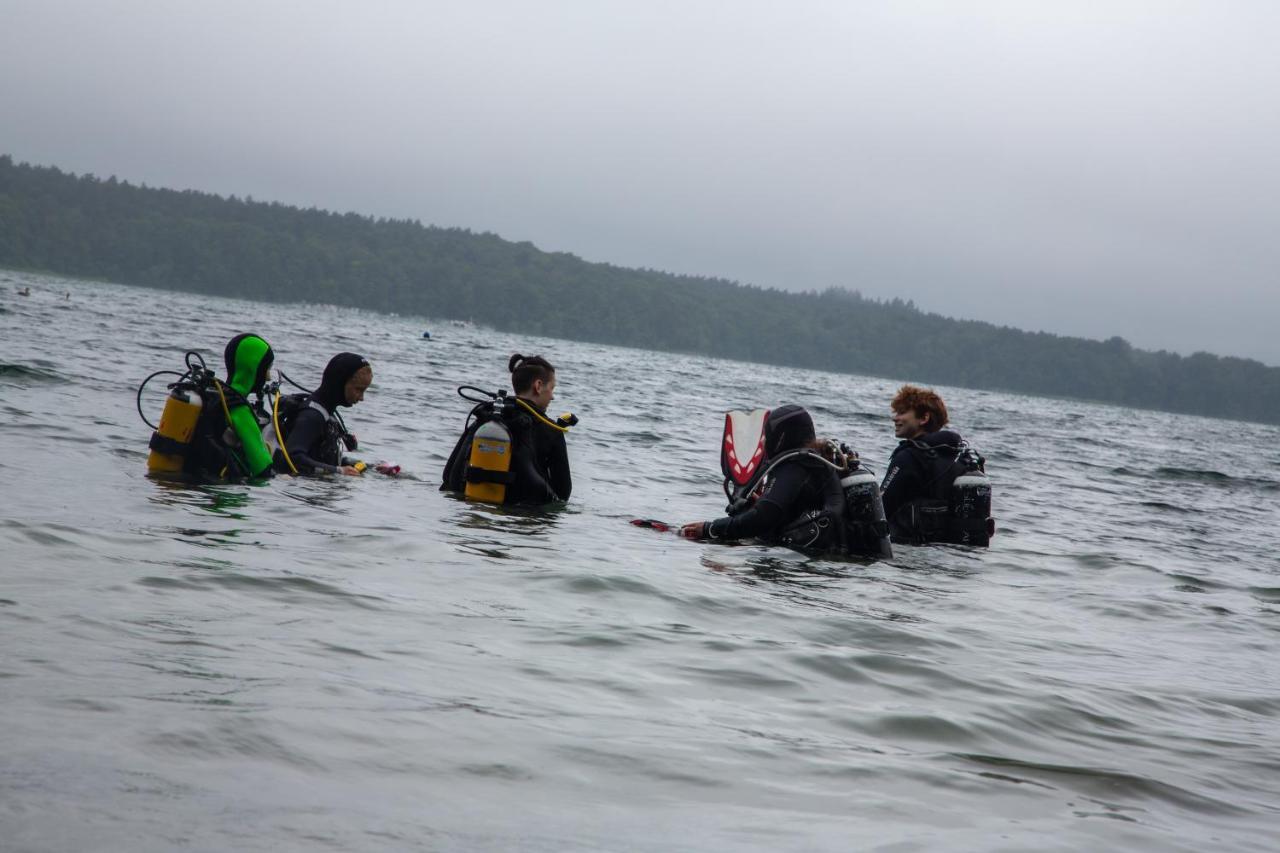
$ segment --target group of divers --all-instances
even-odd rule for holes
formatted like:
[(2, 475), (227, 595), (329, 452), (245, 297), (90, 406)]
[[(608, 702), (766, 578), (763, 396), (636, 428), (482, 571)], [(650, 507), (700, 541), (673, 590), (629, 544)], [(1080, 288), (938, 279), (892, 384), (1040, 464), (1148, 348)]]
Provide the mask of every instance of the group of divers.
[[(726, 413), (720, 457), (728, 506), (724, 517), (674, 526), (650, 519), (636, 519), (632, 524), (677, 532), (683, 538), (724, 542), (753, 540), (814, 554), (888, 558), (892, 543), (945, 543), (985, 547), (994, 533), (990, 486), (982, 456), (950, 428), (945, 404), (934, 391), (906, 384), (891, 401), (895, 436), (900, 439), (881, 482), (846, 444), (817, 436), (811, 415), (799, 405)], [(185, 371), (156, 371), (138, 389), (139, 415), (143, 389), (156, 375), (174, 375), (159, 424), (153, 426), (147, 469), (153, 474), (207, 482), (265, 478), (277, 474), (311, 476), (360, 475), (369, 468), (394, 477), (400, 467), (387, 463), (368, 464), (351, 456), (359, 447), (339, 412), (360, 402), (373, 379), (372, 366), (364, 356), (343, 351), (326, 364), (319, 387), (309, 392), (281, 373), (270, 379), (275, 355), (266, 340), (255, 334), (239, 334), (225, 348), (226, 378), (220, 380), (195, 351), (186, 353)], [(546, 410), (554, 398), (557, 371), (546, 359), (515, 354), (508, 363), (513, 393), (461, 386), (458, 395), (474, 404), (444, 469), (440, 489), (476, 501), (506, 505), (541, 505), (568, 500), (573, 489), (565, 436), (577, 422), (575, 415), (550, 416)], [(284, 393), (282, 381), (296, 386), (300, 393)]]

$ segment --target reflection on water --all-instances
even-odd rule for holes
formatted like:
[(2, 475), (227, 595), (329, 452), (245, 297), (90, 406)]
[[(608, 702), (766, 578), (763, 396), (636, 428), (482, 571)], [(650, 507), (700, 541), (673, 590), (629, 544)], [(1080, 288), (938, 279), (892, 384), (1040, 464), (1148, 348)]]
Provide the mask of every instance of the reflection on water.
[[(628, 524), (637, 517), (679, 523), (719, 513), (718, 442), (726, 408), (809, 403), (821, 433), (845, 439), (879, 470), (894, 444), (885, 410), (897, 382), (570, 343), (322, 306), (267, 306), (167, 293), (159, 315), (155, 292), (5, 273), (33, 295), (0, 299), (0, 555), (0, 630), (7, 654), (0, 671), (0, 821), (7, 849), (686, 850), (1271, 850), (1280, 831), (1280, 569), (1270, 535), (1280, 520), (1280, 428), (944, 388), (949, 409), (990, 460), (999, 530), (990, 551), (900, 546), (889, 562), (829, 561), (753, 546), (719, 547)], [(197, 347), (213, 365), (245, 316), (270, 339), (286, 372), (310, 381), (337, 350), (363, 351), (376, 369), (368, 399), (345, 415), (369, 459), (395, 459), (404, 475), (203, 486), (146, 477), (147, 430), (133, 409), (136, 382)], [(512, 351), (547, 354), (561, 369), (557, 405), (583, 417), (569, 438), (576, 488), (568, 505), (544, 510), (479, 506), (438, 491), (439, 475), (469, 408), (451, 390), (461, 381), (497, 388)], [(164, 395), (148, 393), (142, 403), (154, 420)]]

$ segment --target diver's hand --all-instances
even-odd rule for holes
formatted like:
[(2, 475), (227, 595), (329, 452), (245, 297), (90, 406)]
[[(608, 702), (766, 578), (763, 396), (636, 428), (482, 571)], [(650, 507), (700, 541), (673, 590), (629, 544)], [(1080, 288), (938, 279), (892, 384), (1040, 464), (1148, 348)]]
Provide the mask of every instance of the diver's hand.
[(363, 473), (361, 469), (351, 465), (344, 465), (339, 468), (340, 473), (351, 476), (359, 476)]
[(707, 522), (694, 522), (682, 526), (679, 530), (679, 535), (683, 538), (694, 540), (704, 539), (708, 538), (707, 531)]

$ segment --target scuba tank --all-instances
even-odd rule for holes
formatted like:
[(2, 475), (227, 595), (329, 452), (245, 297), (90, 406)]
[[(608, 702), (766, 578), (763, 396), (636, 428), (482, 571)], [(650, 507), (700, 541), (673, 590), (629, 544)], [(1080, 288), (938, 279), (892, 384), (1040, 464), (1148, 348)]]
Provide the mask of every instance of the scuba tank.
[[(203, 392), (209, 388), (213, 380), (213, 375), (198, 352), (190, 351), (185, 354), (186, 372), (167, 370), (156, 371), (143, 380), (137, 391), (136, 402), (139, 417), (154, 430), (149, 443), (148, 472), (155, 474), (176, 474), (184, 471), (206, 400)], [(142, 411), (142, 396), (148, 382), (160, 375), (176, 375), (178, 380), (169, 385), (170, 392), (166, 399), (159, 424), (152, 424)]]
[(158, 426), (153, 433), (149, 444), (150, 450), (147, 465), (149, 473), (180, 473), (183, 469), (196, 427), (197, 422), (203, 410), (204, 399), (195, 387), (180, 382), (175, 384), (167, 398)]
[(511, 470), (513, 447), (510, 431), (500, 419), (496, 417), (481, 424), (474, 433), (466, 475), (465, 497), (469, 500), (501, 504), (505, 501), (507, 485), (513, 481), (514, 476)]
[(987, 547), (994, 532), (994, 520), (991, 516), (991, 483), (984, 470), (981, 457), (973, 449), (967, 449), (960, 454), (960, 460), (967, 468), (951, 483), (947, 498), (951, 521), (952, 541), (958, 544)]
[(861, 465), (855, 454), (849, 456), (851, 469), (840, 481), (844, 496), (844, 512), (846, 548), (850, 554), (864, 556), (892, 557), (892, 553), (886, 518), (877, 478), (871, 470)]

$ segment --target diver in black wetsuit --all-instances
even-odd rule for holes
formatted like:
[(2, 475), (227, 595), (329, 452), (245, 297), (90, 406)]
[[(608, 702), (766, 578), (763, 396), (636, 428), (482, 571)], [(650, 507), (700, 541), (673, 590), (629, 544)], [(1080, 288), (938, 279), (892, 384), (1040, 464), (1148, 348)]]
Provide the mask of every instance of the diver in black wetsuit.
[(951, 485), (966, 471), (982, 471), (983, 459), (969, 448), (957, 431), (942, 428), (948, 424), (948, 413), (942, 398), (931, 390), (905, 384), (891, 402), (895, 434), (901, 441), (891, 456), (881, 488), (892, 543), (951, 542), (986, 545), (994, 528), (987, 516), (990, 509), (990, 490), (987, 486), (985, 507), (970, 524), (958, 519), (956, 508), (949, 505)]
[(288, 419), (284, 450), (275, 454), (276, 469), (307, 475), (327, 475), (332, 474), (361, 475), (364, 464), (343, 456), (343, 449), (355, 450), (355, 438), (347, 432), (337, 413), (338, 408), (351, 406), (361, 401), (373, 378), (371, 366), (365, 357), (344, 351), (333, 357), (326, 366), (320, 386), (312, 394), (297, 401), (298, 411)]
[[(573, 489), (565, 436), (568, 427), (577, 421), (570, 415), (567, 420), (548, 417), (546, 408), (554, 398), (556, 370), (545, 358), (514, 354), (508, 364), (516, 399), (506, 398), (507, 404), (495, 412), (509, 430), (513, 447), (510, 470), (513, 476), (505, 488), (504, 504), (539, 505), (568, 500)], [(446, 464), (441, 491), (465, 492), (473, 437), (486, 418), (477, 418), (461, 436)]]
[(518, 448), (513, 460), (518, 479), (509, 490), (507, 502), (536, 504), (568, 500), (573, 489), (564, 428), (552, 424), (546, 413), (547, 407), (554, 398), (553, 393), (556, 386), (555, 368), (542, 357), (527, 358), (515, 353), (509, 361), (508, 368), (512, 375), (512, 385), (518, 399), (536, 408), (538, 412), (522, 415), (512, 432)]
[[(758, 499), (748, 506), (731, 507), (730, 515), (711, 521), (695, 522), (681, 526), (680, 536), (691, 539), (732, 540), (754, 538), (771, 543), (780, 543), (788, 526), (809, 511), (826, 509), (839, 514), (844, 492), (831, 466), (817, 456), (831, 443), (816, 440), (813, 422), (808, 412), (798, 405), (785, 405), (770, 412), (764, 428), (765, 464), (787, 452), (807, 448), (818, 452), (800, 454), (782, 461), (772, 470)], [(837, 467), (844, 467), (843, 460), (831, 460)]]

